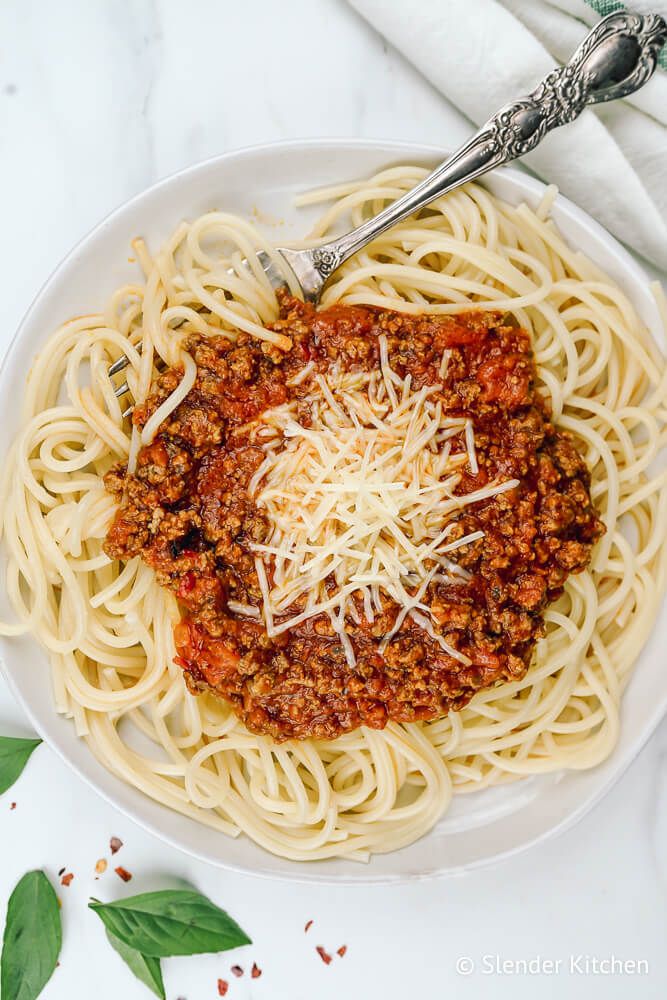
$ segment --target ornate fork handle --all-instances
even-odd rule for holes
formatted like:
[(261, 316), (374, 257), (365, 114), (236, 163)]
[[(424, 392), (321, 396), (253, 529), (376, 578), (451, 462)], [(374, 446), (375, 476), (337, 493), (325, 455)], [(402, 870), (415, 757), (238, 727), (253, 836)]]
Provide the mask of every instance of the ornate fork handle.
[(318, 301), (324, 283), (347, 258), (383, 232), (450, 190), (530, 151), (552, 130), (575, 120), (587, 105), (624, 97), (641, 87), (654, 71), (660, 50), (667, 37), (667, 25), (660, 15), (642, 15), (620, 12), (609, 15), (598, 23), (586, 37), (567, 64), (550, 72), (530, 94), (501, 108), (458, 150), (419, 184), (370, 220), (345, 235), (311, 251), (281, 251), (299, 279), (306, 297)]

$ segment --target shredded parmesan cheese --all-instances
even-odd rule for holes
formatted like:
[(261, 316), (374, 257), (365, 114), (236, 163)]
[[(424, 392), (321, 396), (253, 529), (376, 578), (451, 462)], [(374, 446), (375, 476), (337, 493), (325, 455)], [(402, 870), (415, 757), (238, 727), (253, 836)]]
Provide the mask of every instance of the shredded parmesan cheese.
[[(299, 421), (295, 401), (265, 412), (254, 436), (266, 454), (249, 485), (249, 492), (267, 516), (271, 528), (265, 544), (254, 544), (255, 562), (263, 600), (262, 615), (268, 634), (273, 637), (317, 614), (326, 614), (351, 666), (356, 662), (345, 621), (372, 623), (388, 597), (400, 607), (391, 629), (379, 647), (384, 649), (409, 615), (451, 656), (466, 664), (469, 660), (434, 631), (427, 602), (431, 581), (462, 582), (469, 575), (450, 558), (454, 551), (483, 537), (482, 531), (460, 536), (457, 523), (464, 506), (516, 487), (518, 479), (490, 484), (463, 495), (455, 494), (465, 467), (472, 476), (479, 473), (472, 420), (443, 415), (439, 395), (441, 383), (414, 390), (409, 376), (402, 380), (390, 365), (386, 337), (379, 337), (381, 371), (344, 371), (335, 365), (326, 375), (313, 375), (309, 364), (292, 381), (293, 385), (311, 382), (302, 403), (311, 415), (307, 426)], [(451, 352), (446, 351), (439, 369), (444, 377)]]
[(227, 603), (229, 609), (232, 613), (246, 616), (251, 618), (260, 619), (260, 612), (257, 607), (230, 599)]

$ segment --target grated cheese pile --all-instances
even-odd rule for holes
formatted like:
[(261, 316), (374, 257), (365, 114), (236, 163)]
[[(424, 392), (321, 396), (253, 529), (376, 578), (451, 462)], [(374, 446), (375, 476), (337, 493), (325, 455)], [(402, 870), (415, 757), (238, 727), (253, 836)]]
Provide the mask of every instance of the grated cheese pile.
[[(441, 402), (435, 400), (442, 383), (413, 390), (410, 375), (402, 379), (389, 365), (386, 337), (380, 336), (381, 370), (346, 372), (335, 366), (325, 375), (315, 374), (311, 362), (291, 382), (312, 381), (304, 400), (312, 416), (309, 427), (299, 422), (296, 400), (263, 413), (256, 437), (266, 454), (249, 485), (249, 493), (266, 514), (271, 527), (267, 543), (254, 545), (256, 567), (263, 599), (263, 616), (268, 635), (275, 636), (316, 614), (327, 613), (352, 668), (355, 664), (354, 650), (346, 631), (346, 620), (373, 622), (375, 614), (383, 611), (383, 597), (389, 597), (400, 606), (393, 627), (380, 646), (381, 652), (409, 616), (430, 634), (448, 654), (465, 664), (471, 662), (433, 630), (429, 606), (424, 600), (431, 582), (462, 582), (468, 574), (448, 557), (458, 548), (484, 536), (480, 530), (452, 541), (450, 536), (463, 506), (516, 487), (519, 480), (506, 480), (457, 497), (455, 491), (466, 463), (474, 475), (478, 470), (472, 421), (443, 415)], [(449, 355), (444, 352), (439, 376), (445, 377)], [(451, 448), (458, 438), (465, 450)]]

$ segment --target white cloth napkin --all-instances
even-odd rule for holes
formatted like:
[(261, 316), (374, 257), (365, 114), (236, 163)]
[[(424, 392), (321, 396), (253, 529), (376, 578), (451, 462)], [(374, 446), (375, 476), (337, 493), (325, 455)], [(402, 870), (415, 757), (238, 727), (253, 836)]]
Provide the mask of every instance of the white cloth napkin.
[[(565, 61), (599, 15), (583, 0), (348, 0), (351, 4), (477, 126), (495, 112), (501, 105), (532, 90), (553, 65)], [(667, 272), (667, 73), (659, 69), (649, 83), (629, 100), (585, 110), (577, 121), (548, 135), (523, 161), (540, 177), (558, 185), (559, 189), (639, 254)], [(634, 10), (651, 10), (667, 15), (667, 0), (655, 0), (650, 4), (637, 2), (627, 5)], [(447, 136), (433, 136), (433, 142), (447, 143)]]

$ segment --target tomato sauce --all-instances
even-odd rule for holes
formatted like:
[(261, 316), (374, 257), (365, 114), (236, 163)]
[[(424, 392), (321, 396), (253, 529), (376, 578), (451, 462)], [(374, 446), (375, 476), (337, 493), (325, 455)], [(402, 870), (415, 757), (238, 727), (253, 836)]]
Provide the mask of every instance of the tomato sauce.
[[(119, 499), (119, 509), (106, 541), (106, 552), (115, 560), (140, 555), (177, 598), (183, 615), (174, 632), (179, 661), (191, 691), (225, 698), (249, 729), (280, 740), (310, 737), (330, 739), (361, 725), (382, 728), (389, 721), (431, 720), (464, 706), (477, 690), (524, 675), (543, 630), (544, 608), (560, 594), (568, 574), (584, 570), (603, 528), (590, 499), (588, 470), (571, 436), (553, 425), (546, 401), (536, 391), (530, 338), (511, 316), (479, 311), (453, 317), (408, 314), (360, 306), (337, 305), (321, 310), (284, 296), (275, 329), (292, 339), (289, 352), (242, 335), (237, 339), (191, 337), (187, 345), (199, 368), (195, 385), (181, 405), (161, 425), (154, 441), (140, 452), (134, 475), (119, 466), (106, 476), (106, 485)], [(386, 336), (391, 367), (402, 377), (410, 373), (413, 386), (443, 384), (436, 397), (446, 415), (473, 418), (479, 472), (466, 467), (457, 493), (468, 493), (499, 477), (519, 479), (518, 488), (463, 508), (452, 538), (483, 530), (484, 536), (451, 554), (469, 576), (459, 584), (432, 583), (423, 600), (430, 606), (433, 631), (471, 660), (468, 666), (444, 652), (437, 640), (409, 618), (380, 653), (399, 609), (388, 597), (373, 623), (346, 621), (357, 664), (351, 669), (327, 616), (315, 617), (272, 639), (258, 616), (262, 601), (254, 565), (253, 544), (264, 541), (269, 527), (264, 513), (247, 494), (248, 483), (264, 455), (244, 434), (243, 426), (270, 408), (304, 396), (309, 384), (290, 385), (290, 379), (312, 361), (314, 372), (325, 372), (333, 364), (369, 370), (380, 366), (379, 334)], [(148, 399), (132, 416), (139, 429), (178, 384), (182, 372), (176, 367), (159, 376)], [(252, 614), (234, 613), (228, 602), (254, 609)], [(444, 379), (439, 375), (444, 351), (450, 352)]]

